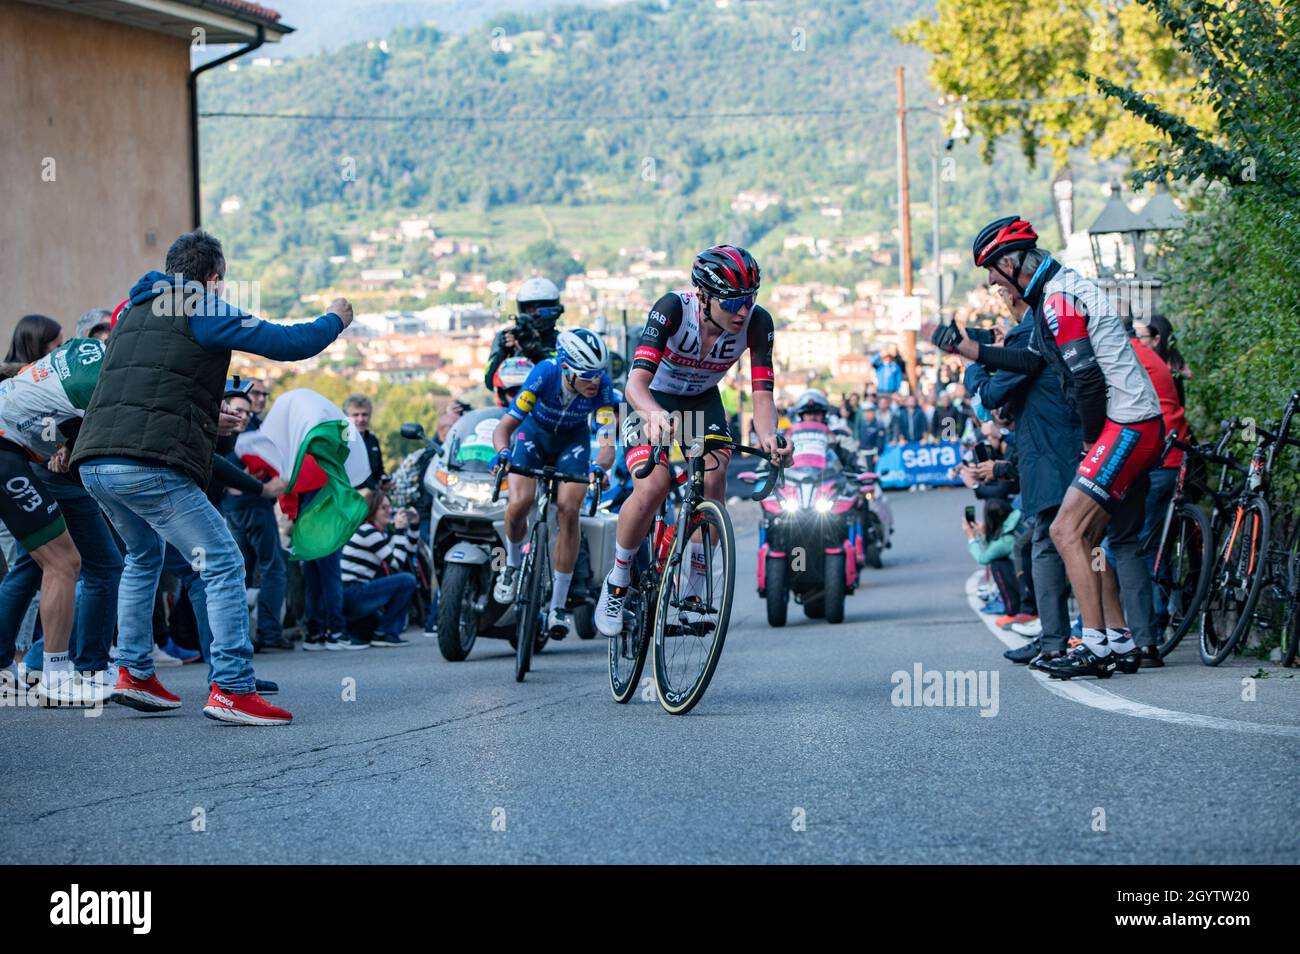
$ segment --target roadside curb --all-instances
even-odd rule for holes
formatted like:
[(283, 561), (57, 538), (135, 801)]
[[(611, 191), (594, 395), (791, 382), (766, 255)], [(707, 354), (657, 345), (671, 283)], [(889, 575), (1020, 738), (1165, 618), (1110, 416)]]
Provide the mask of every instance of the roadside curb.
[[(1096, 709), (1126, 716), (1155, 720), (1185, 726), (1248, 734), (1275, 736), (1300, 740), (1300, 726), (1254, 723), (1168, 709), (1134, 701), (1089, 682), (1078, 680), (1054, 680), (1043, 673), (1028, 669), (1029, 675), (1048, 691), (1057, 696)], [(991, 617), (980, 612), (981, 604), (976, 591), (983, 572), (977, 570), (966, 580), (965, 591), (968, 604), (979, 619), (1002, 644), (1014, 650), (1030, 641), (999, 628)]]

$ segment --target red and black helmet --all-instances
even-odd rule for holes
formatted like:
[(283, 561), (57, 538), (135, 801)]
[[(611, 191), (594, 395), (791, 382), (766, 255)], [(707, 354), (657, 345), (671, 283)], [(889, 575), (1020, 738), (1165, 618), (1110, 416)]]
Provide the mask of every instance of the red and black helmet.
[(985, 226), (978, 234), (973, 243), (973, 258), (976, 266), (988, 268), (994, 266), (999, 259), (1007, 253), (1035, 248), (1038, 237), (1031, 224), (1016, 215), (999, 219)]
[(691, 277), (692, 283), (704, 293), (718, 299), (732, 299), (756, 294), (760, 285), (760, 271), (757, 263), (747, 250), (736, 246), (724, 244), (708, 248), (697, 256), (692, 266)]

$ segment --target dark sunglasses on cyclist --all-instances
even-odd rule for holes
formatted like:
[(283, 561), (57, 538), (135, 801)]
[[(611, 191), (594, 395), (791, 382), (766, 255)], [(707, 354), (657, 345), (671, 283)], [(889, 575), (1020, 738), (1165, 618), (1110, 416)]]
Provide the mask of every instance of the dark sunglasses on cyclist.
[(602, 373), (601, 368), (586, 372), (579, 372), (565, 365), (564, 369), (566, 373), (575, 377), (580, 380), (587, 382), (593, 381), (598, 379)]
[(723, 311), (732, 314), (737, 314), (748, 306), (752, 306), (755, 300), (755, 296), (749, 295), (737, 298), (725, 299), (720, 299), (719, 304)]

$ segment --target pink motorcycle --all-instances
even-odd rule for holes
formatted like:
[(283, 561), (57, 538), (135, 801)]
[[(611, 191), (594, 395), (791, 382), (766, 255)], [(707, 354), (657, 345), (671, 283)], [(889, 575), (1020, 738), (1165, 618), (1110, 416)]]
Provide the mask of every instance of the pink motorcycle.
[[(769, 624), (775, 627), (785, 626), (790, 595), (803, 606), (806, 617), (838, 624), (843, 621), (846, 595), (855, 591), (865, 553), (860, 538), (865, 499), (855, 476), (846, 473), (830, 440), (830, 430), (822, 423), (806, 421), (793, 425), (787, 433), (794, 457), (775, 493), (762, 502), (764, 513), (760, 530), (757, 574), (759, 595), (765, 597)], [(757, 481), (757, 473), (741, 474), (742, 479)]]

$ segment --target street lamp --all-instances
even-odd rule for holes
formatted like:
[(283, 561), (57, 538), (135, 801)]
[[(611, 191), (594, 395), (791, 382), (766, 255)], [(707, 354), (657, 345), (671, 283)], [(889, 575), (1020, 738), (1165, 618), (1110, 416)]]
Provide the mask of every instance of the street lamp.
[[(931, 202), (932, 206), (932, 242), (934, 261), (934, 286), (939, 320), (942, 320), (942, 309), (945, 303), (945, 293), (941, 260), (940, 220), (941, 212), (939, 161), (939, 150), (932, 142), (930, 149), (932, 169)], [(951, 151), (955, 144), (968, 142), (972, 133), (965, 123), (963, 109), (959, 106), (954, 111), (953, 122), (943, 146), (944, 151)]]
[(1136, 277), (1144, 268), (1141, 237), (1142, 223), (1123, 201), (1120, 183), (1112, 181), (1109, 199), (1096, 219), (1088, 229), (1095, 267), (1099, 278), (1119, 280)]

